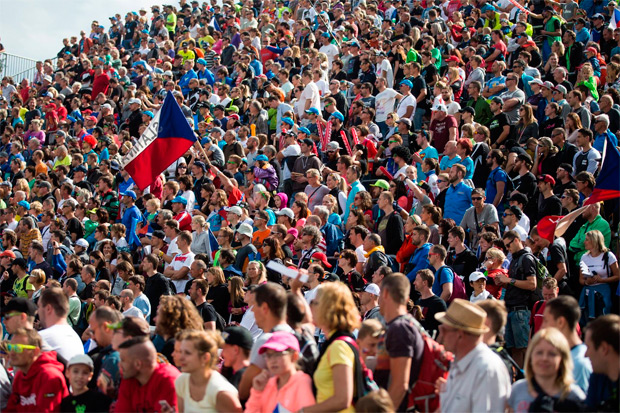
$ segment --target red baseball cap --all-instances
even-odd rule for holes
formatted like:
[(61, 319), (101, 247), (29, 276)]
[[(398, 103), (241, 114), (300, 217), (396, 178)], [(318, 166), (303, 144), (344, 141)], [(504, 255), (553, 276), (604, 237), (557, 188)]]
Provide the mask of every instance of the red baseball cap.
[(551, 176), (547, 174), (543, 175), (538, 176), (537, 180), (540, 182), (540, 181), (548, 183), (554, 186), (556, 182), (555, 183), (555, 179)]
[(316, 259), (320, 261), (326, 268), (332, 268), (332, 265), (329, 263), (325, 254), (321, 252), (315, 252), (311, 257), (312, 259)]
[(1, 253), (0, 254), (0, 258), (8, 257), (14, 259), (16, 258), (16, 256), (14, 252), (10, 250), (6, 250)]
[(586, 50), (586, 52), (590, 52), (595, 54), (596, 56), (598, 53), (598, 52), (596, 48), (592, 47), (588, 47)]

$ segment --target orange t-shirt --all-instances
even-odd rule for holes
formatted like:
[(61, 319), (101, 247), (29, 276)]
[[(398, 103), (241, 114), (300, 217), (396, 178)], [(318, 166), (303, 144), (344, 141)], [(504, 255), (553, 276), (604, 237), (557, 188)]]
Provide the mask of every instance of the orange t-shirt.
[(262, 231), (254, 231), (253, 236), (252, 242), (253, 244), (261, 255), (262, 258), (263, 254), (262, 245), (264, 241), (271, 233), (270, 229), (266, 228), (268, 229), (266, 229)]

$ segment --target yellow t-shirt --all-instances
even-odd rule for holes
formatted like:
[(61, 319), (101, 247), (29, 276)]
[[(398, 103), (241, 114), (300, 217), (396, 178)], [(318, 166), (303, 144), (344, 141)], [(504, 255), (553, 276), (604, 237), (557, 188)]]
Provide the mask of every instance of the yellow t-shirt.
[[(355, 367), (355, 355), (349, 345), (345, 341), (337, 340), (331, 343), (326, 351), (325, 356), (321, 358), (313, 377), (315, 383), (317, 388), (317, 403), (321, 403), (334, 395), (334, 384), (332, 372), (333, 366), (340, 364), (350, 366), (353, 370)], [(343, 410), (340, 412), (356, 412), (352, 404), (348, 409)]]
[(189, 51), (185, 52), (182, 50), (181, 50), (177, 52), (177, 54), (183, 57), (183, 64), (189, 59), (194, 60), (196, 56), (195, 57), (195, 53), (191, 50), (187, 50)]
[[(35, 289), (33, 285), (28, 281), (29, 276), (26, 276), (20, 280), (19, 278), (16, 278), (13, 285), (13, 289), (17, 295), (18, 297), (27, 298), (28, 298), (27, 290), (28, 291), (34, 291)], [(24, 285), (25, 282), (25, 287)]]

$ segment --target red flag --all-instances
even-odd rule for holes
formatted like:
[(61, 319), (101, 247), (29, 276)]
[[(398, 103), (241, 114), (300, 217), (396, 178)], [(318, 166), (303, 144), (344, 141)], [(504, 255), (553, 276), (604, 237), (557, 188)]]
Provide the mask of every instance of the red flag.
[(537, 230), (540, 237), (547, 240), (552, 243), (554, 239), (555, 232), (558, 222), (565, 216), (547, 216), (542, 218), (537, 225)]

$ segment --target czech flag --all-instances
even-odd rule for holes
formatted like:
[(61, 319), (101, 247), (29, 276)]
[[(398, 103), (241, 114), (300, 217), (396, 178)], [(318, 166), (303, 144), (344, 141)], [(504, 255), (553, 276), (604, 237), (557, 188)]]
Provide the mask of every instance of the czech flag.
[(214, 261), (216, 252), (220, 249), (220, 248), (219, 244), (217, 240), (217, 239), (209, 227), (208, 232), (209, 243), (208, 245), (209, 255), (211, 258), (212, 263)]
[(617, 28), (618, 26), (618, 22), (620, 22), (620, 10), (616, 8), (614, 8), (614, 12), (610, 19), (609, 25), (608, 27), (613, 30)]
[[(607, 200), (618, 198), (620, 197), (620, 182), (618, 172), (620, 168), (620, 153), (609, 138), (607, 136), (603, 153), (602, 165), (591, 195), (583, 204), (588, 205)], [(615, 11), (620, 14), (620, 11)]]
[(140, 138), (123, 159), (123, 166), (140, 189), (144, 190), (155, 181), (157, 177), (184, 154), (197, 140), (195, 134), (181, 110), (172, 93), (168, 91), (161, 109), (157, 112)]

